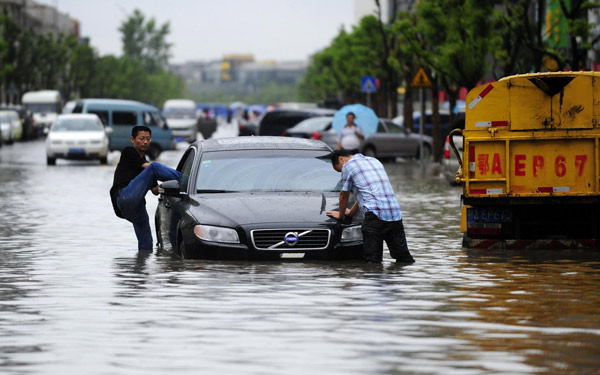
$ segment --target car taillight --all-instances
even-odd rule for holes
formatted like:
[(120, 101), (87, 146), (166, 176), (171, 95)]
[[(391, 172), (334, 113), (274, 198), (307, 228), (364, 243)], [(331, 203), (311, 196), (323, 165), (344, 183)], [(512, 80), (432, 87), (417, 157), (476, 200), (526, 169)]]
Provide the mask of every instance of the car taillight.
[(283, 131), (281, 135), (282, 137), (286, 137), (287, 135), (286, 131)]
[(321, 140), (322, 138), (321, 134), (317, 131), (316, 131), (311, 134), (311, 138), (317, 140)]
[(444, 158), (446, 159), (450, 159), (450, 151), (449, 140), (449, 136), (447, 136), (445, 141), (444, 150)]

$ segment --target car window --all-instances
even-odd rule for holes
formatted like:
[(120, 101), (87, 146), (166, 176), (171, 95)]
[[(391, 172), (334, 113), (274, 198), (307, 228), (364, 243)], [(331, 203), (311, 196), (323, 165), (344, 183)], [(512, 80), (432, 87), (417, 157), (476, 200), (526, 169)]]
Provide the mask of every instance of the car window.
[(77, 103), (72, 112), (73, 113), (82, 113), (83, 111), (83, 104), (81, 103)]
[(88, 112), (89, 113), (96, 114), (99, 118), (102, 123), (102, 124), (107, 125), (109, 122), (109, 112), (106, 110), (93, 109), (89, 109)]
[(202, 156), (196, 181), (197, 192), (266, 191), (339, 191), (340, 174), (333, 170), (327, 151), (276, 151), (264, 150), (259, 152), (239, 151), (205, 152)]
[(113, 111), (112, 115), (113, 119), (113, 125), (137, 125), (137, 112), (125, 111)]
[(144, 125), (149, 126), (157, 126), (161, 128), (165, 128), (166, 126), (166, 122), (163, 116), (157, 111), (153, 112), (147, 111), (142, 113), (144, 114), (143, 115)]
[(332, 119), (307, 119), (302, 121), (292, 128), (294, 131), (311, 132), (325, 130), (332, 121)]
[(195, 158), (195, 150), (191, 148), (185, 156), (182, 159), (177, 168), (178, 171), (181, 172), (181, 176), (179, 182), (181, 192), (186, 192), (188, 187), (189, 180), (189, 176), (191, 175), (193, 163)]
[(78, 119), (71, 118), (67, 119), (59, 119), (53, 126), (51, 132), (64, 132), (75, 131), (79, 132), (98, 131), (103, 130), (102, 126), (97, 120), (92, 118), (82, 119)]
[(380, 121), (377, 128), (377, 133), (385, 133), (387, 132), (384, 126)]
[(386, 121), (386, 126), (389, 132), (389, 133), (400, 134), (406, 133), (404, 129), (404, 128), (401, 127), (397, 125), (390, 121)]

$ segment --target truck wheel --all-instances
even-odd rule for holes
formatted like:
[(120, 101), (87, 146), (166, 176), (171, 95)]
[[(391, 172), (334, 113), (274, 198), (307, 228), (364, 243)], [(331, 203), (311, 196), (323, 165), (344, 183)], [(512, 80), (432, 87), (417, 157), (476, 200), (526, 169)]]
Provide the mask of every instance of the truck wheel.
[(47, 165), (56, 165), (56, 158), (50, 157), (48, 155), (47, 160)]
[(155, 160), (157, 159), (161, 152), (160, 147), (155, 144), (151, 144), (147, 152), (147, 155), (151, 158), (149, 159)]

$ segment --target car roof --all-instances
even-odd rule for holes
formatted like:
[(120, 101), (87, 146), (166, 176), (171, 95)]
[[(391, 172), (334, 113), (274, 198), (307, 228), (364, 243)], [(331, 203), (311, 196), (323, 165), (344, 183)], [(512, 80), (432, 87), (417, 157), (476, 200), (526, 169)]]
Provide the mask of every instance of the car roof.
[(195, 143), (203, 152), (208, 151), (248, 150), (304, 150), (331, 151), (329, 147), (324, 143), (320, 141), (288, 137), (268, 136), (253, 136), (251, 137), (240, 137), (213, 139), (198, 141)]
[(285, 112), (292, 113), (302, 113), (317, 114), (321, 116), (333, 116), (336, 112), (335, 110), (323, 108), (312, 108), (308, 109), (304, 108), (297, 109), (277, 108), (274, 109), (266, 112), (269, 113)]
[(142, 109), (153, 110), (157, 110), (156, 107), (149, 104), (131, 100), (119, 99), (92, 98), (81, 99), (77, 100), (77, 103), (85, 103), (89, 105), (94, 105), (117, 106), (134, 106)]
[(95, 114), (81, 113), (78, 113), (74, 114), (61, 114), (57, 116), (57, 119), (99, 119), (97, 115)]

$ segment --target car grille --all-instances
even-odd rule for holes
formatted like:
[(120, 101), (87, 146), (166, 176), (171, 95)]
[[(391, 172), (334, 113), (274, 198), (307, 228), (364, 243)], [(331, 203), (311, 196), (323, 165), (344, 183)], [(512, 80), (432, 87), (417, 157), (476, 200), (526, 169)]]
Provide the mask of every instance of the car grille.
[(254, 247), (260, 250), (322, 250), (327, 248), (329, 244), (330, 233), (330, 229), (278, 229), (276, 230), (255, 230), (251, 231), (251, 236)]

